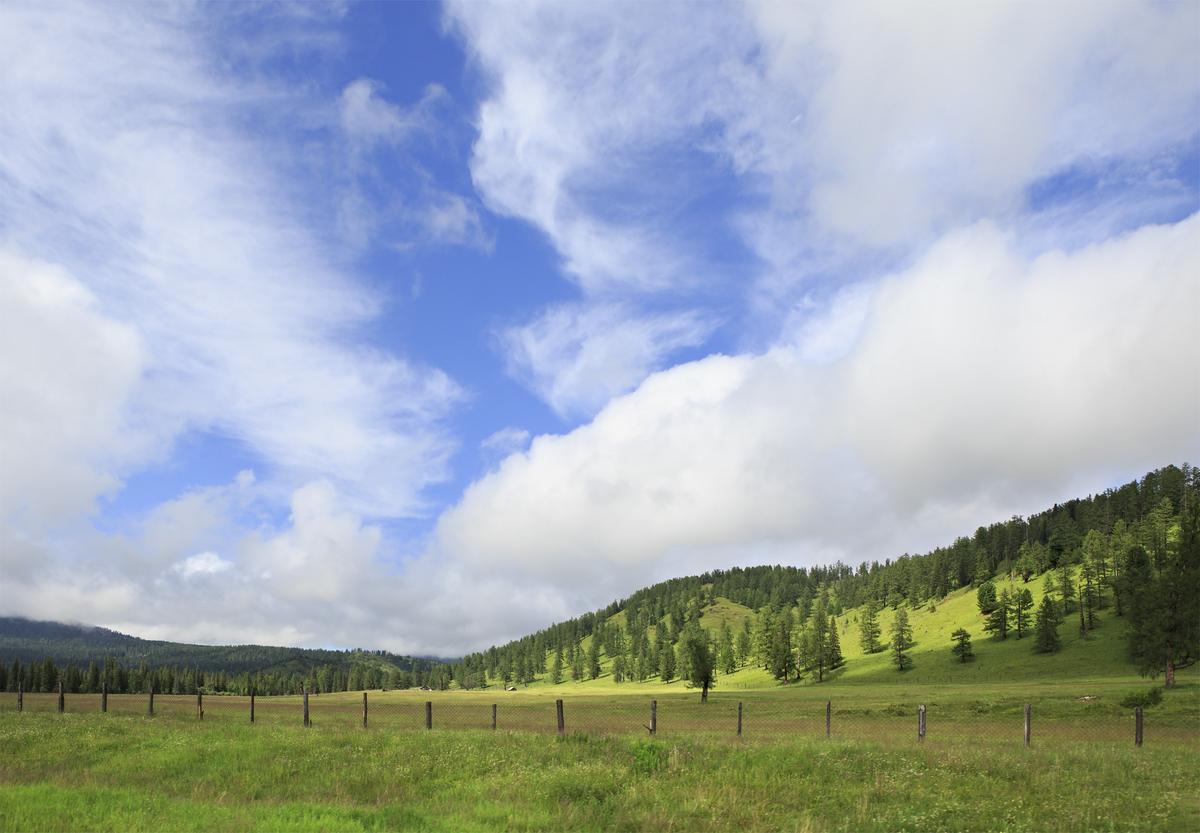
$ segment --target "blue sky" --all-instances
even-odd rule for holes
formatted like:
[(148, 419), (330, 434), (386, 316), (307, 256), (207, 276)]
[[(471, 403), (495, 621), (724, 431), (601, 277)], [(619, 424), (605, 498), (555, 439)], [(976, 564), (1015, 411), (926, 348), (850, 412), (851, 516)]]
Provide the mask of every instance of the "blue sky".
[(933, 547), (979, 525), (1117, 483), (1164, 463), (1196, 459), (1200, 366), (1186, 335), (1200, 310), (1197, 273), (1200, 173), (1200, 62), (1193, 47), (1200, 15), (1194, 3), (912, 5), (470, 3), (187, 5), (9, 4), (0, 16), (0, 394), (0, 613), (84, 621), (160, 638), (370, 647), (444, 654), (476, 649), (608, 602), (657, 578), (735, 564), (855, 562)]

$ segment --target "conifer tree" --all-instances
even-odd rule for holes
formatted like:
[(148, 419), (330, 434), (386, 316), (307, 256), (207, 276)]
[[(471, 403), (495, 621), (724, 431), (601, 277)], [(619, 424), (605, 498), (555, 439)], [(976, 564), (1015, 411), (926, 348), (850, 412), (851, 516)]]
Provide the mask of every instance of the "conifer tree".
[(551, 671), (551, 678), (552, 684), (557, 685), (561, 683), (563, 678), (563, 667), (564, 659), (561, 644), (556, 651), (555, 657)]
[(892, 662), (901, 672), (913, 663), (907, 652), (913, 646), (912, 631), (908, 621), (907, 612), (902, 609), (898, 609), (891, 628), (891, 646)]
[(1060, 611), (1062, 615), (1069, 613), (1073, 610), (1073, 603), (1075, 592), (1075, 586), (1071, 576), (1071, 569), (1069, 564), (1062, 564), (1058, 571), (1058, 588), (1060, 596)]
[(725, 674), (733, 674), (737, 668), (737, 662), (732, 631), (727, 621), (722, 624), (720, 636), (720, 645), (718, 653), (718, 660), (721, 672)]
[(972, 649), (971, 640), (969, 632), (962, 628), (959, 628), (952, 633), (952, 639), (955, 643), (952, 649), (952, 653), (959, 657), (961, 663), (965, 663), (973, 659), (974, 655)]
[(744, 666), (750, 661), (752, 649), (751, 623), (748, 616), (743, 622), (743, 626), (738, 636), (737, 643), (737, 659), (740, 666)]
[(587, 668), (589, 679), (595, 680), (600, 676), (601, 670), (601, 666), (599, 652), (599, 640), (597, 635), (593, 635), (587, 656)]
[(1023, 638), (1024, 632), (1029, 624), (1029, 615), (1034, 605), (1032, 595), (1027, 588), (1022, 588), (1014, 594), (1012, 601), (1013, 624), (1017, 632), (1017, 639)]
[(663, 682), (670, 682), (676, 676), (676, 657), (675, 652), (669, 645), (660, 653), (660, 677)]
[(998, 602), (994, 583), (989, 580), (980, 585), (977, 591), (977, 603), (981, 614), (986, 616), (991, 614), (996, 609)]
[(709, 689), (715, 685), (715, 660), (707, 634), (697, 623), (691, 622), (681, 636), (680, 645), (686, 660), (688, 671), (686, 677), (692, 686), (702, 687), (701, 702), (706, 702)]
[(1003, 639), (1007, 639), (1011, 602), (1011, 598), (1007, 589), (1001, 592), (996, 605), (987, 619), (984, 626), (985, 630)]
[(840, 641), (837, 630), (837, 624), (834, 616), (830, 615), (828, 628), (829, 638), (828, 653), (829, 651), (829, 667), (831, 670), (839, 668), (845, 663), (840, 647)]
[(878, 652), (882, 647), (879, 642), (881, 631), (877, 618), (878, 610), (877, 603), (873, 600), (869, 600), (865, 607), (860, 625), (860, 644), (863, 652), (869, 654)]
[(1039, 653), (1053, 653), (1058, 651), (1060, 647), (1060, 640), (1058, 634), (1058, 626), (1059, 622), (1057, 606), (1050, 595), (1044, 595), (1037, 612), (1035, 626), (1035, 641), (1034, 650)]
[(571, 660), (571, 679), (574, 681), (580, 681), (583, 677), (584, 672), (583, 657), (583, 652), (580, 650), (576, 650)]

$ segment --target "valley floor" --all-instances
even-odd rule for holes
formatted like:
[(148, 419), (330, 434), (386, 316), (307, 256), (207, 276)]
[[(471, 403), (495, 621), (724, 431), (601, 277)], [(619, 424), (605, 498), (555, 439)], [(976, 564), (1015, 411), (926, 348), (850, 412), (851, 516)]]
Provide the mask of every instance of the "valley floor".
[[(24, 694), (24, 712), (17, 714), (15, 693), (0, 693), (0, 831), (119, 830), (616, 830), (1195, 831), (1200, 823), (1200, 668), (1187, 668), (1161, 702), (1144, 710), (1145, 744), (1134, 747), (1134, 711), (1121, 701), (1157, 683), (1105, 666), (1107, 673), (1070, 679), (957, 682), (950, 675), (843, 677), (823, 683), (743, 689), (719, 684), (703, 706), (695, 689), (651, 683), (605, 686), (579, 682), (502, 691), (368, 691), (368, 728), (362, 729), (362, 692), (309, 695), (311, 728), (303, 728), (301, 697), (256, 697), (254, 725), (249, 723), (249, 697), (204, 696), (204, 720), (198, 720), (195, 696), (157, 695), (151, 720), (146, 695), (111, 695), (102, 715), (98, 695), (66, 694), (64, 714), (58, 714), (56, 694)], [(1024, 705), (1032, 708), (1032, 745), (1023, 746)], [(926, 706), (927, 738), (917, 743), (917, 708)], [(565, 738), (556, 738), (558, 698), (564, 702)], [(651, 702), (656, 706), (657, 736), (648, 737)], [(428, 702), (434, 731), (424, 730)], [(494, 703), (499, 731), (489, 730)], [(744, 734), (735, 734), (740, 704)], [(831, 736), (824, 736), (827, 702)]]

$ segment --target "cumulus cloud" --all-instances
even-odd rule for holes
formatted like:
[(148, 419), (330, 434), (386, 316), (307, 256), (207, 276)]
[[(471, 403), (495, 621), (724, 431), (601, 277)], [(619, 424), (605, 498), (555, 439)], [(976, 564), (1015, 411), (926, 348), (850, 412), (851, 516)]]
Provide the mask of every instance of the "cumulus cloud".
[(438, 523), (437, 548), (473, 567), (565, 587), (594, 587), (593, 597), (627, 591), (683, 562), (689, 571), (728, 564), (740, 553), (772, 553), (791, 563), (888, 557), (947, 541), (981, 521), (1040, 508), (1040, 501), (1102, 486), (1199, 451), (1200, 363), (1187, 338), (1200, 304), (1200, 214), (1176, 225), (1149, 228), (1074, 253), (1053, 252), (1026, 260), (1007, 235), (986, 222), (946, 236), (911, 268), (876, 284), (853, 347), (836, 362), (806, 360), (803, 344), (758, 355), (714, 356), (654, 374), (635, 391), (608, 404), (591, 423), (562, 436), (543, 436), (471, 486)]
[(117, 474), (147, 451), (142, 442), (132, 435), (129, 409), (147, 364), (146, 345), (134, 328), (105, 314), (93, 293), (63, 268), (13, 253), (0, 245), (0, 399), (0, 453), (4, 474), (0, 478), (0, 522), (19, 519), (23, 526), (36, 528), (87, 512), (96, 498), (118, 486)]

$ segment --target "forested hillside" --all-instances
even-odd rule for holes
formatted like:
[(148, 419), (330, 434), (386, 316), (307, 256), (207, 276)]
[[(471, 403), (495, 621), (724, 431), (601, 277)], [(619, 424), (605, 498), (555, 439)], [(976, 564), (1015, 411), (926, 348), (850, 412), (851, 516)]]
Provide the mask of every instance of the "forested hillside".
[(985, 527), (928, 553), (850, 567), (843, 564), (809, 568), (766, 566), (722, 570), (661, 582), (598, 610), (451, 663), (366, 651), (332, 651), (260, 646), (200, 646), (140, 639), (103, 629), (0, 617), (0, 689), (50, 690), (60, 678), (71, 691), (143, 691), (153, 683), (157, 691), (260, 693), (322, 692), (379, 688), (589, 685), (714, 685), (748, 687), (885, 678), (902, 673), (915, 680), (977, 680), (1141, 673), (1171, 675), (1200, 657), (1200, 472), (1188, 465), (1164, 467), (1124, 486)]
[[(719, 676), (754, 664), (782, 683), (812, 676), (820, 680), (846, 663), (845, 638), (859, 640), (863, 617), (880, 630), (866, 655), (884, 652), (892, 640), (888, 628), (979, 587), (1004, 584), (993, 603), (984, 602), (979, 622), (958, 621), (942, 636), (948, 653), (953, 632), (961, 628), (977, 641), (986, 632), (1004, 643), (1010, 623), (1022, 638), (1034, 634), (1038, 618), (1054, 621), (1055, 633), (1068, 628), (1066, 616), (1080, 615), (1079, 633), (1085, 637), (1106, 617), (1119, 618), (1120, 639), (1115, 641), (1111, 627), (1106, 640), (1115, 659), (1150, 674), (1193, 663), (1200, 650), (1200, 554), (1196, 551), (1198, 470), (1186, 464), (1159, 469), (1121, 487), (1054, 506), (1027, 518), (1016, 517), (987, 526), (928, 553), (850, 567), (843, 564), (810, 568), (768, 566), (722, 570), (662, 582), (602, 608), (520, 639), (464, 658), (454, 669), (458, 686), (474, 687), (495, 682), (523, 685), (604, 678), (613, 683), (689, 679), (693, 658)], [(715, 627), (714, 613), (737, 622)], [(908, 658), (902, 656), (896, 664), (908, 669)], [(1033, 609), (1046, 596), (1050, 605)], [(1044, 654), (1058, 650), (1047, 642)]]
[(114, 692), (144, 690), (153, 677), (159, 691), (193, 693), (197, 688), (244, 693), (256, 682), (261, 694), (296, 691), (307, 681), (310, 690), (343, 690), (350, 688), (408, 687), (442, 679), (447, 672), (434, 673), (445, 665), (437, 660), (414, 658), (381, 651), (338, 651), (253, 645), (209, 646), (142, 639), (102, 628), (0, 617), (0, 688), (13, 689), (19, 676), (28, 690), (50, 690), (61, 673), (70, 691), (92, 691), (104, 680)]

